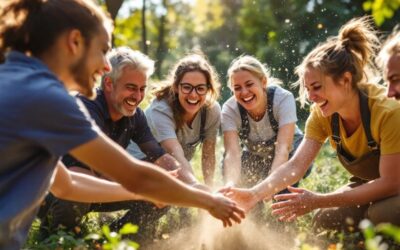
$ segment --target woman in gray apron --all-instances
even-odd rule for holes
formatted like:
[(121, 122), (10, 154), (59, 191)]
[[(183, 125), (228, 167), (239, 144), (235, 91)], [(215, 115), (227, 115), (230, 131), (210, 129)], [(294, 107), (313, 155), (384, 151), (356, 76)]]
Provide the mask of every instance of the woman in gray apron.
[[(400, 170), (399, 166), (400, 158), (400, 103), (385, 96), (385, 89), (375, 84), (367, 83), (365, 70), (370, 63), (379, 44), (379, 40), (371, 27), (371, 20), (367, 17), (352, 20), (342, 27), (337, 37), (331, 38), (308, 54), (296, 71), (299, 75), (300, 97), (303, 105), (306, 97), (312, 102), (311, 113), (306, 123), (305, 138), (293, 157), (261, 183), (250, 189), (231, 189), (225, 191), (248, 209), (261, 199), (272, 198), (274, 193), (299, 180), (306, 171), (310, 163), (316, 156), (327, 138), (337, 151), (341, 164), (353, 175), (348, 185), (330, 193), (322, 194), (299, 188), (288, 188), (293, 193), (274, 196), (279, 202), (273, 204), (273, 212), (283, 220), (290, 220), (319, 208), (314, 218), (314, 224), (316, 228), (356, 230), (361, 219), (367, 218), (374, 223), (389, 222), (400, 226)], [(287, 172), (294, 173), (288, 177)]]
[[(279, 86), (279, 80), (272, 78), (267, 69), (259, 60), (251, 56), (240, 56), (233, 61), (228, 71), (229, 86), (233, 93), (232, 97), (225, 102), (222, 109), (222, 128), (224, 136), (224, 143), (225, 149), (223, 169), (225, 182), (240, 187), (251, 187), (265, 178), (273, 171), (291, 157), (294, 151), (303, 139), (303, 134), (296, 125), (297, 120), (295, 100), (292, 94)], [(259, 219), (262, 215), (263, 205), (260, 203), (255, 214)]]

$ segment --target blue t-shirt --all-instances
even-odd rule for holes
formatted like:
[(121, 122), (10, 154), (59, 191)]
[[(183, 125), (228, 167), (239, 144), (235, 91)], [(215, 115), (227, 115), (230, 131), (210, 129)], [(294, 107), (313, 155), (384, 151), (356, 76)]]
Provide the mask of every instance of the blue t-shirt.
[(63, 85), (51, 71), (41, 61), (18, 52), (9, 52), (5, 63), (0, 65), (0, 186), (0, 249), (20, 249), (25, 241), (29, 229), (42, 199), (48, 190), (56, 164), (60, 157), (72, 149), (97, 137), (99, 130), (90, 119), (84, 105), (77, 99), (69, 95)]
[[(144, 154), (145, 159), (152, 162), (156, 161), (160, 157), (165, 154), (165, 152), (153, 136), (148, 125), (144, 112), (140, 108), (136, 108), (136, 113), (132, 116), (125, 116), (117, 121), (113, 121), (110, 116), (106, 99), (102, 90), (97, 90), (97, 96), (95, 100), (90, 100), (80, 95), (78, 96), (85, 105), (94, 121), (105, 134), (122, 147), (126, 149), (131, 141), (138, 145), (141, 150)], [(67, 166), (77, 166), (89, 169), (86, 165), (80, 162), (71, 156), (67, 154), (63, 159), (64, 164)]]

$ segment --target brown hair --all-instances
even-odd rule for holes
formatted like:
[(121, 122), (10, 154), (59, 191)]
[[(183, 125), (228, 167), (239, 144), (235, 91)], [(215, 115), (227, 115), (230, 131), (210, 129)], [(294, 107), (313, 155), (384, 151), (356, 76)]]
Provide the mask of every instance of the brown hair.
[(184, 123), (182, 118), (184, 111), (179, 102), (177, 90), (182, 79), (186, 73), (195, 71), (200, 72), (205, 76), (209, 89), (206, 99), (206, 105), (208, 106), (212, 104), (219, 98), (220, 90), (220, 84), (218, 80), (218, 76), (215, 70), (207, 60), (204, 55), (196, 54), (191, 54), (186, 56), (178, 61), (170, 72), (167, 81), (163, 82), (159, 88), (155, 89), (154, 93), (157, 99), (160, 100), (166, 98), (173, 111), (174, 119), (177, 125), (177, 129), (181, 129)]
[(318, 69), (321, 73), (332, 77), (335, 82), (342, 77), (345, 72), (351, 73), (352, 77), (352, 88), (357, 90), (366, 73), (367, 67), (374, 68), (372, 59), (376, 53), (380, 43), (375, 30), (373, 29), (371, 17), (367, 16), (366, 17), (356, 18), (343, 25), (339, 32), (338, 36), (328, 38), (326, 42), (320, 44), (308, 54), (300, 65), (296, 67), (295, 71), (298, 75), (299, 79), (296, 85), (300, 85), (299, 96), (302, 107), (306, 102), (306, 96), (304, 84), (304, 74), (308, 68)]
[(88, 44), (93, 36), (103, 27), (111, 28), (111, 19), (97, 6), (90, 0), (10, 0), (0, 12), (0, 53), (4, 53), (10, 50), (16, 50), (24, 53), (28, 52), (36, 56), (41, 54), (51, 47), (59, 35), (66, 31), (73, 29), (78, 29), (82, 34), (85, 39), (85, 43)]

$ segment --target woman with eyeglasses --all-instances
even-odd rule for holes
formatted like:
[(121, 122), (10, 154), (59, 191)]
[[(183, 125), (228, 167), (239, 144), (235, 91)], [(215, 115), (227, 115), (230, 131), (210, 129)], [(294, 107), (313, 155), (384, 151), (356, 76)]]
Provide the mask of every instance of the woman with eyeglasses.
[[(295, 101), (293, 94), (279, 86), (280, 80), (271, 77), (265, 65), (254, 57), (246, 55), (233, 60), (228, 70), (229, 86), (234, 95), (223, 104), (222, 113), (222, 126), (225, 150), (223, 169), (225, 181), (230, 185), (241, 187), (251, 187), (266, 177), (289, 158), (293, 149), (299, 145), (303, 137), (302, 133), (296, 125), (297, 119)], [(258, 207), (253, 214), (258, 219), (262, 217), (263, 204), (259, 203)]]
[[(201, 144), (202, 149), (201, 160), (202, 170), (205, 183), (210, 188), (213, 184), (213, 178), (215, 167), (215, 150), (216, 138), (220, 123), (220, 107), (217, 100), (219, 96), (220, 84), (215, 70), (203, 56), (196, 54), (192, 54), (180, 59), (171, 72), (168, 79), (154, 92), (156, 97), (149, 107), (145, 112), (150, 127), (155, 138), (159, 141), (162, 147), (169, 153), (181, 164), (181, 168), (190, 170), (186, 172), (194, 173), (190, 164), (197, 145)], [(208, 189), (207, 187), (197, 182), (193, 176), (193, 186), (197, 186), (203, 189)]]

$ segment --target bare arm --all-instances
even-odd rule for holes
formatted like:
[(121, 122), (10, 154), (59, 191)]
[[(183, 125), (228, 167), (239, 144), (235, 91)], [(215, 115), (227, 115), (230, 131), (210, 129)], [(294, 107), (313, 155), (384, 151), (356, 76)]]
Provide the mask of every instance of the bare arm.
[(183, 180), (187, 183), (191, 185), (198, 183), (197, 179), (195, 177), (191, 166), (189, 161), (185, 158), (183, 149), (181, 145), (177, 139), (167, 139), (165, 140), (160, 142), (161, 145), (164, 149), (166, 151), (171, 155), (178, 161), (180, 169), (179, 174)]
[(215, 138), (213, 139), (205, 139), (202, 145), (202, 168), (203, 176), (205, 183), (210, 187), (214, 186), (213, 185), (213, 178), (214, 176), (216, 159), (215, 154), (216, 139)]
[(221, 190), (224, 194), (238, 202), (245, 210), (250, 210), (258, 201), (265, 199), (271, 199), (274, 194), (282, 190), (288, 186), (291, 185), (301, 179), (304, 175), (313, 159), (314, 159), (321, 148), (322, 144), (315, 140), (305, 138), (300, 145), (295, 154), (292, 158), (281, 166), (280, 166), (265, 179), (260, 183), (250, 189), (230, 188)]
[(271, 172), (273, 172), (276, 168), (280, 166), (284, 163), (287, 162), (293, 141), (294, 134), (295, 128), (295, 123), (291, 123), (283, 126), (279, 128), (277, 138), (277, 140), (275, 144), (275, 153), (271, 168)]
[(86, 173), (80, 173), (72, 171), (66, 169), (62, 162), (58, 162), (54, 175), (54, 180), (50, 190), (56, 197), (64, 199), (85, 202), (108, 202), (128, 200), (144, 199), (141, 196), (128, 191), (119, 184), (91, 176)]
[(333, 192), (328, 194), (322, 195), (318, 203), (318, 207), (333, 207), (340, 206), (359, 205), (366, 204), (369, 202), (379, 200), (391, 196), (399, 194), (400, 180), (400, 170), (397, 163), (400, 162), (400, 154), (394, 154), (392, 155), (382, 155), (380, 159), (380, 178), (374, 180), (367, 183), (342, 192)]
[(317, 208), (337, 207), (361, 205), (395, 195), (399, 195), (400, 175), (400, 171), (396, 163), (400, 160), (400, 154), (389, 155), (381, 156), (380, 163), (380, 178), (350, 189), (342, 189), (326, 194), (319, 194), (304, 189), (296, 188), (291, 188), (292, 193), (279, 195), (275, 196), (276, 199), (281, 201), (272, 205), (273, 213), (281, 216), (280, 219), (285, 220), (292, 220), (299, 216), (303, 215)]
[(237, 131), (228, 131), (224, 133), (224, 138), (225, 156), (223, 161), (224, 167), (224, 175), (227, 183), (231, 183), (236, 184), (240, 181), (241, 167), (241, 149), (239, 143), (239, 137)]
[(212, 194), (187, 186), (171, 177), (167, 172), (152, 164), (134, 158), (101, 132), (97, 138), (77, 147), (70, 151), (71, 155), (82, 162), (103, 174), (122, 184), (129, 191), (134, 192), (152, 200), (175, 205), (186, 206), (191, 206), (206, 209), (215, 217), (223, 221), (224, 226), (232, 224), (231, 219), (240, 223), (240, 217), (244, 217), (243, 210), (237, 207), (235, 203), (217, 194)]

